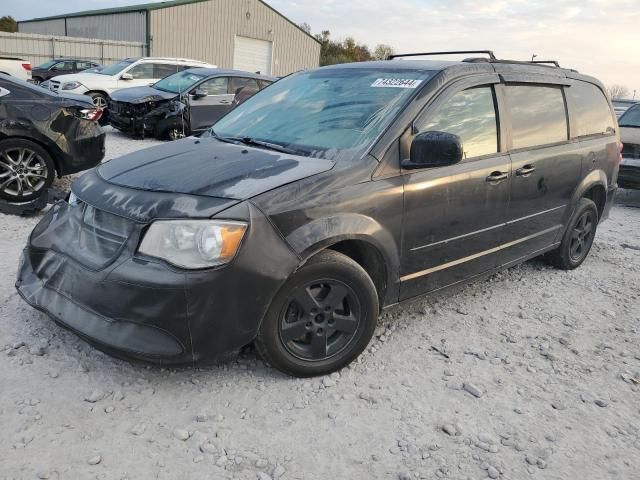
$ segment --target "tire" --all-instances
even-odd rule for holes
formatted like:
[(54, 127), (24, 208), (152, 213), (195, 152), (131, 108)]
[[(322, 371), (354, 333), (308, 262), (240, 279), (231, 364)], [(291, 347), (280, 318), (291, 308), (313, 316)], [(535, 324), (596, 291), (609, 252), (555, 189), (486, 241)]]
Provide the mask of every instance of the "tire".
[(156, 130), (156, 138), (159, 140), (166, 140), (173, 141), (185, 138), (191, 135), (189, 127), (186, 123), (181, 120), (172, 120), (168, 123), (164, 123), (160, 125)]
[(264, 319), (254, 343), (257, 351), (263, 359), (277, 369), (292, 376), (309, 377), (328, 374), (344, 367), (357, 358), (365, 349), (374, 333), (379, 312), (378, 296), (374, 283), (363, 268), (347, 256), (327, 249), (316, 255), (289, 278), (274, 299)]
[(591, 200), (583, 197), (579, 202), (569, 221), (560, 245), (556, 250), (548, 253), (545, 257), (550, 264), (560, 269), (567, 270), (571, 270), (575, 269), (581, 265), (587, 257), (593, 243), (595, 236), (599, 219), (599, 214), (596, 204)]
[(32, 79), (32, 83), (35, 85), (40, 85), (38, 84), (42, 83), (43, 79), (39, 77), (33, 77)]
[(48, 189), (54, 180), (55, 172), (55, 165), (49, 153), (41, 146), (29, 140), (21, 139), (7, 139), (0, 141), (0, 197), (10, 202), (22, 203), (37, 199), (42, 195), (46, 195)]

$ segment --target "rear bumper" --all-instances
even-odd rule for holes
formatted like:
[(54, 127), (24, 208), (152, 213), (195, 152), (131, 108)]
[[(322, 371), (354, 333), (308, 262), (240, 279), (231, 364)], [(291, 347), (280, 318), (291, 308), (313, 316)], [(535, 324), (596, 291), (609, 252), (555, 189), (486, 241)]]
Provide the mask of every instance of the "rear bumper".
[(623, 158), (618, 175), (618, 184), (621, 188), (640, 189), (640, 159), (633, 159)]
[[(159, 260), (139, 257), (135, 251), (144, 227), (140, 225), (112, 261), (96, 267), (83, 265), (70, 254), (61, 254), (55, 239), (66, 233), (65, 215), (71, 215), (69, 206), (63, 203), (55, 206), (35, 229), (23, 254), (15, 285), (21, 297), (33, 307), (44, 312), (61, 325), (103, 349), (123, 356), (163, 364), (177, 364), (212, 360), (252, 342), (274, 295), (298, 264), (298, 260), (263, 215), (251, 206), (243, 205), (250, 227), (238, 257), (226, 267), (200, 271), (180, 270)], [(48, 242), (51, 248), (42, 248)]]

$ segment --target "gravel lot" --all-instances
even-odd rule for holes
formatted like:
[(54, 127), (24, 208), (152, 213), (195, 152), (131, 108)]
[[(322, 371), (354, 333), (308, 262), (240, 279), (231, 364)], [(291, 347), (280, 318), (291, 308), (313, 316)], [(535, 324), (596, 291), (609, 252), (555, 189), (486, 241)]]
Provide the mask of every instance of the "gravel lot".
[[(310, 380), (290, 379), (268, 368), (248, 350), (235, 360), (208, 368), (163, 369), (120, 361), (100, 353), (23, 303), (12, 288), (19, 253), (37, 220), (1, 216), (0, 265), (5, 274), (0, 281), (0, 478), (103, 479), (415, 479), (419, 478), (476, 479), (638, 479), (640, 475), (640, 192), (622, 192), (610, 220), (601, 226), (591, 254), (581, 269), (563, 273), (535, 260), (488, 279), (386, 311), (371, 347), (355, 365), (329, 377)], [(149, 146), (155, 141), (129, 140), (109, 129), (107, 158)]]

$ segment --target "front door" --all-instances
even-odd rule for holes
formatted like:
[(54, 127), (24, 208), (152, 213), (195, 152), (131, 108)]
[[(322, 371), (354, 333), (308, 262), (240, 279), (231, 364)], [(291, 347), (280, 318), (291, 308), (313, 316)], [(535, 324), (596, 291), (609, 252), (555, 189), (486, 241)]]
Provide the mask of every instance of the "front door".
[(192, 132), (204, 130), (209, 128), (227, 113), (232, 107), (234, 95), (229, 92), (229, 77), (217, 77), (205, 81), (197, 86), (194, 91), (202, 92), (203, 96), (190, 95), (189, 103), (190, 119), (190, 127)]
[(498, 255), (502, 244), (509, 199), (511, 162), (500, 141), (496, 91), (494, 85), (497, 80), (490, 84), (478, 85), (461, 90), (450, 86), (415, 122), (413, 132), (442, 131), (458, 135), (462, 140), (464, 155), (462, 162), (453, 166), (406, 171), (404, 175), (404, 211), (401, 278), (401, 300), (459, 282), (492, 269), (498, 265)]

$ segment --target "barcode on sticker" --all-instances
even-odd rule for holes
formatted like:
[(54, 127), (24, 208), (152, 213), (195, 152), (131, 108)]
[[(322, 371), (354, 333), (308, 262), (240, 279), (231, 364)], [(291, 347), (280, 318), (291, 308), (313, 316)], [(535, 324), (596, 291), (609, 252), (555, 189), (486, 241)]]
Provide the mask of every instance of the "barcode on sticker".
[(422, 82), (422, 80), (409, 79), (385, 78), (378, 78), (370, 87), (381, 88), (403, 88), (414, 89), (418, 87)]

